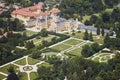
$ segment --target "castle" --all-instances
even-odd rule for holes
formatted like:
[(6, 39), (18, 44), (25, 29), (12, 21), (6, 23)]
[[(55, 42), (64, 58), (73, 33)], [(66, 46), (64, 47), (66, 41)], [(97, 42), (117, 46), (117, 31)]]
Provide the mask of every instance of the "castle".
[(43, 7), (44, 4), (41, 2), (37, 4), (37, 5), (25, 8), (20, 9), (13, 11), (11, 15), (13, 16), (11, 17), (17, 18), (24, 21), (24, 24), (28, 26), (33, 26), (34, 28), (34, 25), (36, 29), (40, 31), (44, 28), (48, 29), (46, 30), (57, 32), (66, 31), (70, 32), (74, 30), (77, 30), (78, 26), (78, 24), (80, 24), (77, 19), (75, 20), (67, 20), (58, 16), (58, 15), (60, 12), (61, 11), (57, 8), (54, 8), (48, 11), (42, 11)]

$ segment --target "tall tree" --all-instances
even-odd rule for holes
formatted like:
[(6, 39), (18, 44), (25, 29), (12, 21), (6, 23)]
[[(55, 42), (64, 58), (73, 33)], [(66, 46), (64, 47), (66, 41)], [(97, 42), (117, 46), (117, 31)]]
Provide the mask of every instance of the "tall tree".
[(84, 37), (83, 38), (84, 40), (88, 40), (89, 39), (89, 35), (87, 30), (85, 30)]
[(19, 79), (15, 72), (14, 67), (11, 66), (8, 70), (9, 74), (10, 73), (7, 77), (7, 80), (19, 80)]
[(96, 31), (97, 35), (100, 35), (100, 26), (97, 26), (97, 30)]
[(93, 55), (93, 53), (92, 49), (89, 45), (85, 45), (84, 47), (83, 45), (83, 48), (81, 52), (81, 53), (84, 57), (88, 57), (92, 55)]
[(103, 27), (101, 31), (102, 36), (104, 36), (105, 32)]
[(89, 40), (92, 41), (93, 41), (93, 37), (92, 32), (91, 30), (89, 37)]

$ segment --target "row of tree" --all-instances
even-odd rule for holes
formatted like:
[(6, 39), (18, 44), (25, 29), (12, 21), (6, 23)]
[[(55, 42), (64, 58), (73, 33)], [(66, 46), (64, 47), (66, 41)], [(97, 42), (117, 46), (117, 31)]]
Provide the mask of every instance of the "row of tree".
[(85, 31), (83, 39), (86, 40), (94, 41), (93, 40), (92, 30), (90, 33), (90, 35), (86, 29)]

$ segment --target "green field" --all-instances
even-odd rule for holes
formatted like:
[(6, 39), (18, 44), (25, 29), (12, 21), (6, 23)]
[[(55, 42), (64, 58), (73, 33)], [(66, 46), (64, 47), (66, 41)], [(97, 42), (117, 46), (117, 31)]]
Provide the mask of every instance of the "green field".
[(71, 47), (72, 47), (72, 46), (61, 43), (62, 44), (59, 44), (55, 46), (54, 46), (51, 48), (59, 51), (62, 51), (67, 49)]
[(22, 80), (28, 80), (28, 76), (27, 73), (24, 72), (22, 73), (23, 77), (22, 75)]
[(90, 20), (91, 16), (90, 15), (86, 15), (84, 16), (83, 17), (82, 23), (83, 21), (83, 24), (86, 20)]
[(37, 34), (37, 32), (29, 31), (30, 30), (25, 30), (17, 33), (23, 34), (23, 32), (26, 32), (27, 36), (31, 36), (35, 34)]
[(94, 60), (94, 61), (99, 62), (100, 57), (99, 59), (99, 57), (95, 57)]
[(38, 67), (42, 67), (43, 66), (48, 67), (52, 67), (52, 65), (46, 62), (44, 63), (43, 63), (37, 66)]
[(83, 39), (84, 33), (84, 32), (79, 33), (77, 32), (76, 31), (75, 35), (69, 35), (72, 37), (80, 39)]
[[(98, 36), (95, 34), (93, 34), (93, 38), (94, 42), (96, 42), (102, 44), (104, 43), (104, 36)], [(82, 39), (83, 39), (84, 35), (84, 32), (81, 31), (81, 33), (76, 32), (75, 35), (70, 35), (69, 33), (70, 36), (75, 38)], [(98, 39), (98, 37), (99, 37), (99, 38)]]
[(99, 38), (96, 37), (98, 36), (93, 36), (94, 42), (96, 42), (102, 44), (104, 43), (104, 36), (99, 36)]
[(1, 74), (0, 75), (0, 80), (4, 79), (5, 78), (7, 77)]
[[(53, 35), (47, 35), (49, 36), (45, 37), (38, 36), (32, 39), (29, 40), (33, 40), (34, 44), (37, 46), (43, 43), (41, 42), (44, 40), (45, 40), (49, 42), (50, 42), (53, 37), (56, 37)], [(38, 39), (38, 37), (39, 37), (39, 38)]]
[(37, 72), (31, 72), (30, 75), (30, 79), (33, 80), (37, 78), (38, 76)]
[(33, 65), (39, 62), (39, 60), (31, 58), (32, 57), (28, 57), (28, 64)]
[(25, 65), (26, 63), (26, 58), (24, 58), (20, 60), (15, 62), (16, 64), (21, 65)]
[(82, 42), (81, 40), (71, 39), (69, 40), (64, 42), (65, 44), (76, 45)]
[(81, 53), (82, 47), (78, 48), (77, 48), (67, 53), (77, 56), (82, 56)]
[(8, 64), (10, 65), (5, 66), (1, 68), (0, 67), (0, 72), (2, 72), (8, 74), (10, 73), (8, 71), (9, 67), (13, 66), (11, 67), (14, 67), (15, 72), (18, 72), (18, 68), (17, 70), (18, 67), (12, 64)]

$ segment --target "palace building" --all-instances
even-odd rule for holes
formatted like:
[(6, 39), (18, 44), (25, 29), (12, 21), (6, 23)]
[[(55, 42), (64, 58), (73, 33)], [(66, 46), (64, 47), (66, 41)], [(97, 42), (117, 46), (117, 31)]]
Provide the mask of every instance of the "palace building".
[(36, 28), (36, 29), (40, 31), (44, 28), (48, 29), (46, 30), (57, 32), (66, 31), (70, 32), (74, 30), (77, 30), (78, 26), (79, 23), (77, 19), (75, 20), (67, 20), (63, 18), (59, 17), (60, 10), (58, 8), (54, 8), (48, 11), (43, 12), (42, 10), (43, 8), (44, 3), (41, 2), (37, 4), (38, 5), (33, 6), (20, 9), (13, 11), (11, 15), (13, 16), (11, 17), (17, 18), (24, 21), (24, 24), (28, 26), (32, 26)]

